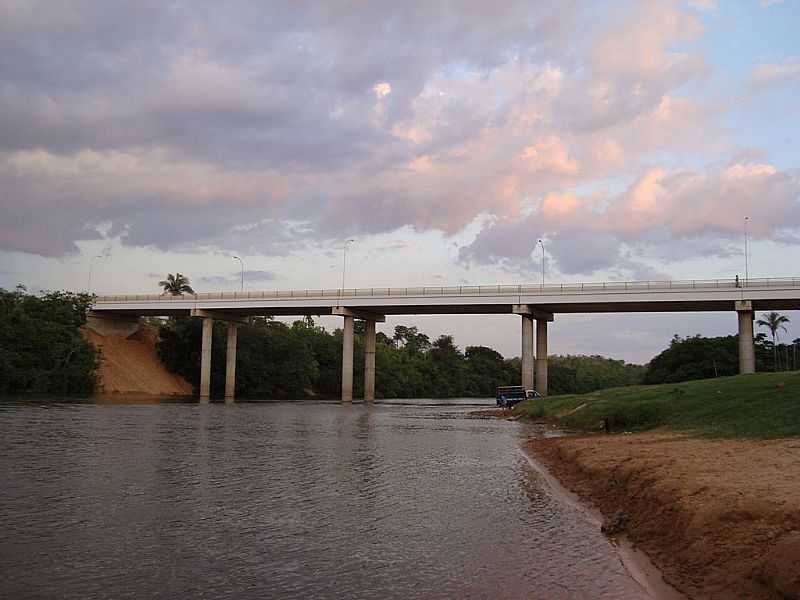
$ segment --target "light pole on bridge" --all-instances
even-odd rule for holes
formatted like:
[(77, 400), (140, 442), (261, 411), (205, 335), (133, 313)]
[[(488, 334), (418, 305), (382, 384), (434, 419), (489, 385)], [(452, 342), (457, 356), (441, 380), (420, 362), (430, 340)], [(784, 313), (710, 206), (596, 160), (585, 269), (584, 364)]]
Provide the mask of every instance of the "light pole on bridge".
[(343, 295), (345, 286), (346, 262), (347, 250), (348, 244), (354, 242), (354, 239), (349, 239), (344, 242), (343, 249), (342, 279), (340, 297)]
[(243, 293), (244, 289), (244, 264), (242, 259), (238, 256), (233, 255), (235, 256), (231, 257), (239, 261), (241, 265), (241, 290)]
[(748, 248), (748, 224), (750, 219), (749, 216), (744, 216), (744, 243), (745, 265), (745, 287), (749, 279), (749, 271)]
[(544, 287), (545, 281), (545, 247), (542, 239), (539, 239), (537, 243), (541, 246), (542, 250), (541, 268), (542, 270), (542, 288)]
[(92, 277), (93, 261), (96, 259), (102, 259), (107, 258), (103, 255), (95, 255), (90, 258), (89, 264), (89, 268), (87, 284), (87, 293), (90, 294), (92, 293)]

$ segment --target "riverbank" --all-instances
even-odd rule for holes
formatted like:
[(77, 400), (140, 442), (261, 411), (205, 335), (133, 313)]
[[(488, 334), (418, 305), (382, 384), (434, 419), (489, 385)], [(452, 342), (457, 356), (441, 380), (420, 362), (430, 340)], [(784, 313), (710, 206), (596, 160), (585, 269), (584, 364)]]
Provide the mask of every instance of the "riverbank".
[(662, 427), (709, 437), (760, 439), (788, 437), (800, 437), (800, 371), (731, 376), (672, 384), (630, 386), (607, 389), (587, 394), (549, 397), (543, 401), (525, 401), (514, 408), (510, 416), (526, 419), (555, 420), (564, 428), (576, 431), (642, 431)]
[(598, 508), (609, 519), (622, 512), (621, 528), (631, 541), (649, 556), (668, 582), (690, 597), (715, 599), (744, 598), (761, 599), (800, 598), (800, 503), (797, 496), (800, 477), (800, 440), (721, 440), (697, 439), (674, 433), (643, 433), (639, 434), (529, 440), (525, 448), (541, 461), (562, 484)]
[(192, 386), (179, 375), (169, 372), (159, 358), (156, 346), (159, 334), (155, 328), (144, 325), (127, 337), (120, 335), (103, 335), (87, 327), (83, 329), (84, 338), (98, 349), (100, 358), (98, 372), (98, 394), (127, 396), (132, 395), (144, 395), (159, 398), (165, 396), (190, 396), (193, 392)]

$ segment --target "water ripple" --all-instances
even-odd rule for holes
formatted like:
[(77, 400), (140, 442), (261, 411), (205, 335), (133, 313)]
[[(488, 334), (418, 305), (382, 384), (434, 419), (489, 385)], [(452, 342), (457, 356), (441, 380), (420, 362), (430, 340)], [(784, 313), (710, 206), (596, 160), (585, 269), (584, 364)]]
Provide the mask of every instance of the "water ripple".
[(257, 403), (228, 406), (179, 404), (113, 406), (15, 403), (0, 405), (0, 469), (4, 483), (0, 492), (0, 596), (18, 598), (62, 597), (67, 598), (402, 598), (641, 598), (641, 591), (623, 570), (612, 547), (581, 514), (557, 501), (516, 451), (524, 430), (514, 422), (467, 419), (464, 407), (406, 403), (347, 407), (326, 403)]

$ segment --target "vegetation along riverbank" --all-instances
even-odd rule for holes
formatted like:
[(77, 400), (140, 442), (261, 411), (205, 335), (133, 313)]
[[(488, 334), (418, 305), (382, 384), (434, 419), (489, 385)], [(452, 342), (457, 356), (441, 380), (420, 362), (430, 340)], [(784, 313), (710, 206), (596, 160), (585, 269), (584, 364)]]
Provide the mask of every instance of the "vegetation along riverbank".
[(0, 288), (0, 394), (24, 392), (40, 394), (79, 395), (91, 393), (95, 389), (99, 355), (94, 346), (83, 338), (81, 329), (85, 324), (92, 296), (67, 292), (49, 292), (38, 295), (29, 294), (21, 285), (14, 292)]
[[(612, 530), (625, 533), (663, 571), (665, 579), (692, 598), (800, 598), (800, 503), (797, 498), (800, 478), (800, 372), (788, 372), (730, 377), (683, 383), (611, 389), (580, 396), (565, 396), (521, 404), (512, 412), (517, 418), (553, 420), (570, 429), (587, 431), (583, 436), (529, 441), (526, 448), (569, 488), (601, 510)], [(607, 428), (612, 434), (596, 433)]]

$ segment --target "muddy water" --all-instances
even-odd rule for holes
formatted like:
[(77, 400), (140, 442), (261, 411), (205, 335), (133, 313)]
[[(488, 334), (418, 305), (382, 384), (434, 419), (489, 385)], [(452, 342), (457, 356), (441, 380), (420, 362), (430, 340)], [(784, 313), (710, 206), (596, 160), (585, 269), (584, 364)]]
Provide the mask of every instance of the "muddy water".
[(466, 402), (438, 405), (423, 402), (344, 406), (321, 403), (286, 403), (105, 405), (0, 401), (0, 597), (15, 598), (381, 598), (642, 598), (648, 595), (623, 566), (619, 555), (583, 512), (557, 496), (517, 448), (533, 431), (513, 422), (469, 418)]

